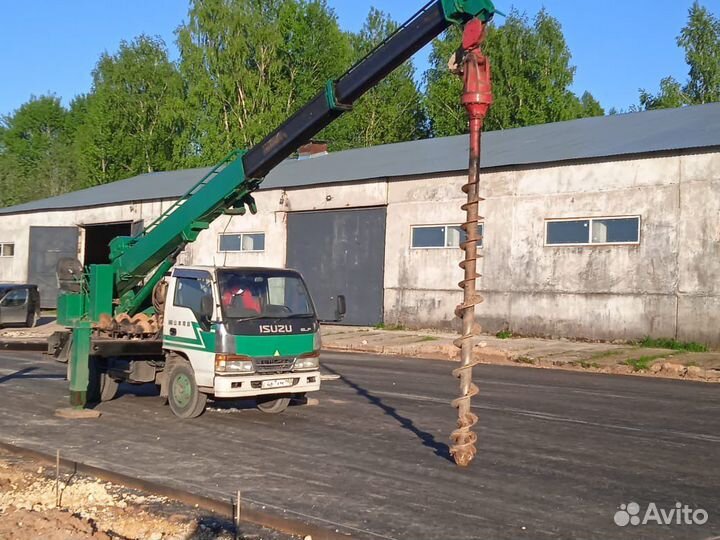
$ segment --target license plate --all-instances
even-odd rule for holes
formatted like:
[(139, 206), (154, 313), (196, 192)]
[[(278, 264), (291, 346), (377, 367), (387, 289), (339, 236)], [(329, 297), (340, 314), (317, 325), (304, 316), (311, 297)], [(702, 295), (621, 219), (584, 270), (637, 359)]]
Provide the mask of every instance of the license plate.
[(262, 381), (261, 387), (264, 389), (276, 388), (287, 387), (292, 385), (292, 379), (277, 379), (275, 380), (266, 380)]

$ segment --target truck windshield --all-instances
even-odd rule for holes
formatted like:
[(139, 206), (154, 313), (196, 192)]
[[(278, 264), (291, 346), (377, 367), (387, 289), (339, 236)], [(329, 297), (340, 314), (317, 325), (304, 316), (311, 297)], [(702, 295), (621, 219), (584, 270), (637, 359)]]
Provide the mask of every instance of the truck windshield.
[(228, 319), (314, 317), (314, 308), (304, 283), (299, 275), (288, 271), (227, 269), (218, 271), (218, 283), (224, 317)]

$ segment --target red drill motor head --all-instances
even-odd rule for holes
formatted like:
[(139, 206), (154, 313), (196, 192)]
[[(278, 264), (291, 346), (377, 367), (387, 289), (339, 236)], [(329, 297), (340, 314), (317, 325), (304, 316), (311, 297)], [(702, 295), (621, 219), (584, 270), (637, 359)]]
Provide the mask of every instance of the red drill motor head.
[(470, 119), (482, 120), (486, 115), (490, 106), (493, 103), (490, 65), (488, 60), (483, 54), (480, 47), (485, 37), (485, 24), (476, 18), (468, 22), (465, 26), (462, 43), (464, 53), (462, 70), (464, 82), (464, 90), (462, 102), (468, 113)]
[(480, 19), (474, 18), (467, 23), (464, 28), (462, 40), (462, 48), (467, 51), (477, 48), (483, 43), (486, 33), (486, 25)]

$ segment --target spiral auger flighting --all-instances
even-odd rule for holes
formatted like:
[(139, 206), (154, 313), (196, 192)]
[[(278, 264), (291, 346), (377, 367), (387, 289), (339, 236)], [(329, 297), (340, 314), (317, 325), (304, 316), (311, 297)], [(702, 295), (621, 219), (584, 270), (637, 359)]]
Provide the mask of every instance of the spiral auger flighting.
[(461, 206), (466, 213), (466, 220), (461, 226), (467, 237), (459, 246), (464, 253), (464, 259), (459, 265), (464, 271), (464, 279), (458, 284), (463, 290), (463, 302), (456, 307), (455, 315), (462, 320), (462, 335), (453, 342), (460, 350), (460, 366), (452, 372), (460, 381), (460, 396), (451, 403), (458, 410), (457, 428), (451, 435), (451, 454), (459, 466), (467, 466), (476, 454), (477, 434), (471, 430), (479, 418), (471, 410), (471, 399), (480, 392), (472, 380), (472, 369), (478, 363), (473, 356), (475, 330), (475, 306), (482, 302), (482, 298), (476, 291), (476, 281), (480, 276), (477, 271), (478, 244), (481, 239), (478, 232), (479, 204), (483, 200), (479, 194), (479, 183), (482, 129), (484, 120), (492, 100), (489, 63), (480, 48), (485, 36), (485, 24), (477, 18), (466, 24), (463, 35), (461, 58), (456, 58), (454, 64), (464, 80), (463, 104), (468, 114), (470, 138), (469, 172), (468, 181), (461, 189), (467, 196), (467, 202)]

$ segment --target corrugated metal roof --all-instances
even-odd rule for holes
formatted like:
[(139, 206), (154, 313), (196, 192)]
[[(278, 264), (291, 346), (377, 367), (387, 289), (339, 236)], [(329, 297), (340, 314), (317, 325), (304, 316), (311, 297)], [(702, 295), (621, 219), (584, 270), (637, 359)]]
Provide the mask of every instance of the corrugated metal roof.
[[(538, 164), (674, 150), (720, 146), (720, 103), (689, 107), (583, 119), (486, 133), (483, 139), (482, 167), (486, 168)], [(286, 160), (269, 174), (262, 185), (262, 189), (299, 187), (308, 185), (453, 172), (468, 168), (468, 138), (460, 136), (414, 141), (338, 152), (303, 160)], [(147, 174), (55, 197), (1, 209), (0, 214), (16, 213), (115, 204), (145, 200), (178, 198), (207, 172), (209, 167)]]

